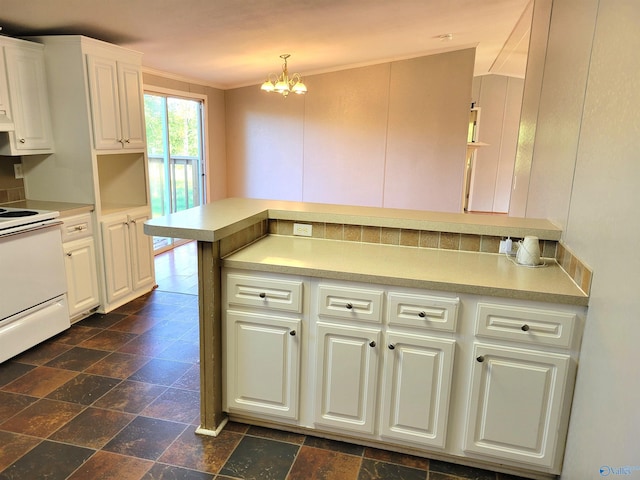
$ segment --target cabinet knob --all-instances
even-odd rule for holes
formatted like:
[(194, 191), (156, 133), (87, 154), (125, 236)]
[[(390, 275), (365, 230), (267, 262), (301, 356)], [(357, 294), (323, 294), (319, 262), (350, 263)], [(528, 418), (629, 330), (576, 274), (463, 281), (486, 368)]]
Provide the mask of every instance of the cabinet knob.
[(130, 222), (134, 224), (136, 224), (136, 220), (135, 219), (131, 219)]
[(259, 297), (263, 299), (266, 298), (266, 293), (262, 292), (259, 295)]
[(353, 307), (354, 306), (350, 303), (348, 303), (344, 306), (348, 309), (351, 310)]
[(395, 345), (393, 344), (389, 344), (388, 347), (390, 350), (394, 350), (395, 349)]
[(68, 252), (65, 254), (69, 257), (71, 257), (72, 256), (72, 252)]
[(376, 342), (374, 341), (370, 341), (369, 345), (370, 347), (374, 347), (376, 346)]
[(130, 139), (125, 139), (124, 142), (125, 143), (129, 144), (130, 143)]
[(526, 324), (524, 324), (521, 328), (522, 331), (526, 332), (531, 328)]
[(19, 143), (23, 144), (27, 142), (26, 141), (25, 138), (20, 138), (19, 141)]
[(426, 313), (424, 311), (420, 311), (422, 312), (419, 312), (418, 316), (421, 318), (425, 318), (426, 317)]
[(290, 336), (296, 336), (296, 332), (295, 330), (291, 330), (289, 333)]
[(83, 226), (79, 225), (77, 226), (75, 226), (74, 229), (76, 231), (81, 231), (83, 230)]
[(481, 355), (476, 358), (476, 360), (480, 363), (484, 362), (485, 359), (484, 356)]

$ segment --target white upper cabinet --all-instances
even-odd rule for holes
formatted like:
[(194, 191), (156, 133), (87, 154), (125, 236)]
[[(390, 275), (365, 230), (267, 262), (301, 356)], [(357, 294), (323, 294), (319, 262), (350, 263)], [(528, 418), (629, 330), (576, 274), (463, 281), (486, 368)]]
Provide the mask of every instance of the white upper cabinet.
[(145, 132), (143, 108), (142, 79), (139, 65), (121, 62), (111, 59), (89, 54), (87, 60), (94, 138), (94, 148), (100, 150), (125, 149), (141, 149), (145, 147)]
[(0, 122), (4, 125), (9, 125), (13, 126), (12, 118), (9, 100), (9, 95), (6, 77), (6, 68), (4, 56), (0, 50)]
[(43, 47), (35, 43), (6, 38), (1, 38), (0, 42), (6, 75), (0, 82), (0, 110), (13, 121), (14, 129), (0, 139), (0, 154), (6, 155), (44, 154), (53, 152), (53, 140), (45, 71)]

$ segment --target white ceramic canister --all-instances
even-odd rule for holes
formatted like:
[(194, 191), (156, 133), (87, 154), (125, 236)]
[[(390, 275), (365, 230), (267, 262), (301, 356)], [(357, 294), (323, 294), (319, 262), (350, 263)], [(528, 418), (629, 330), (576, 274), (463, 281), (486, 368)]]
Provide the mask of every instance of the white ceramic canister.
[(524, 240), (518, 242), (519, 245), (516, 260), (518, 264), (530, 266), (540, 265), (540, 250), (538, 237), (534, 236), (525, 236)]

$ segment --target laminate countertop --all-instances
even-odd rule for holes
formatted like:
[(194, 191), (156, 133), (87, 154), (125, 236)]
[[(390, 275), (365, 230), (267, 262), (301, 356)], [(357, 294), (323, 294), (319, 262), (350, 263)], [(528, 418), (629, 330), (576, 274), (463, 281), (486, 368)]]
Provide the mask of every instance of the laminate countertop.
[(507, 255), (341, 241), (287, 236), (269, 235), (223, 258), (223, 266), (232, 268), (382, 284), (452, 292), (505, 297), (509, 298), (584, 306), (588, 305), (588, 295), (580, 289), (554, 259), (544, 258), (545, 267), (527, 267), (518, 265)]
[(60, 217), (67, 217), (79, 214), (90, 212), (94, 210), (94, 205), (90, 204), (83, 204), (64, 202), (60, 202), (37, 200), (27, 200), (29, 199), (4, 204), (8, 207), (41, 210), (51, 210), (60, 212)]
[(146, 221), (143, 232), (153, 235), (210, 242), (217, 241), (250, 226), (259, 221), (269, 219), (311, 222), (337, 223), (457, 233), (500, 236), (522, 238), (526, 235), (533, 235), (543, 240), (560, 240), (563, 231), (549, 220), (512, 217), (500, 215), (484, 215), (436, 212), (370, 207), (363, 207), (287, 201), (229, 198)]

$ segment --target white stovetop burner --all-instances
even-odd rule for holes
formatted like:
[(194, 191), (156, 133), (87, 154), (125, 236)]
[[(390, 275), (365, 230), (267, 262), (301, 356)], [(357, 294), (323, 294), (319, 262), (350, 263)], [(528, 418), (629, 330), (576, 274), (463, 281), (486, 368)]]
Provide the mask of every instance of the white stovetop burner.
[(45, 225), (51, 223), (51, 220), (59, 216), (59, 212), (57, 211), (10, 207), (4, 205), (0, 205), (0, 234), (12, 233), (21, 229), (34, 227), (40, 225)]

